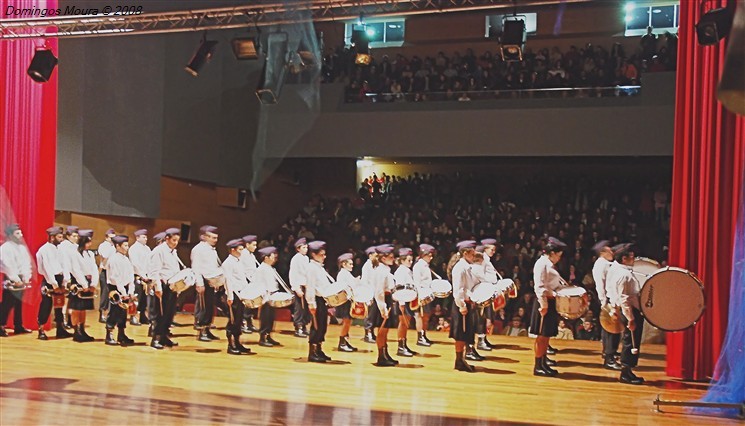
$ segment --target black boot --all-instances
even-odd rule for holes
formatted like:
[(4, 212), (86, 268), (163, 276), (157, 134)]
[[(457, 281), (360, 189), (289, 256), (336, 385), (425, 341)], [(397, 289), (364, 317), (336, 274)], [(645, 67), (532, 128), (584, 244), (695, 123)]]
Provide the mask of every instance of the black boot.
[(253, 332), (248, 326), (246, 320), (244, 320), (242, 324), (241, 329), (242, 333), (248, 334), (252, 334)]
[(106, 323), (107, 317), (106, 311), (104, 310), (99, 310), (99, 320), (98, 318), (99, 323)]
[(399, 339), (398, 342), (398, 346), (397, 355), (407, 357), (413, 357), (414, 353), (410, 351), (407, 347), (405, 343), (405, 339)]
[(310, 362), (325, 363), (327, 359), (319, 354), (318, 345), (316, 344), (310, 344), (309, 342), (309, 350), (308, 361)]
[(549, 360), (547, 356), (543, 356), (545, 357), (542, 357), (543, 369), (548, 372), (551, 376), (555, 376), (558, 375), (558, 371), (552, 368), (551, 369), (551, 364), (556, 365), (556, 361)]
[(484, 343), (492, 349), (494, 348), (494, 345), (490, 342), (488, 340), (488, 336), (485, 335), (484, 338)]
[(250, 332), (257, 332), (260, 330), (254, 326), (251, 318), (250, 316), (247, 320), (247, 327)]
[(399, 361), (396, 360), (391, 357), (388, 351), (388, 346), (387, 344), (383, 346), (384, 354), (386, 356), (387, 360), (391, 362), (395, 365), (399, 364)]
[(267, 334), (266, 338), (267, 342), (268, 342), (275, 346), (281, 346), (281, 344), (277, 341), (272, 338), (270, 334)]
[(63, 324), (64, 323), (60, 321), (56, 323), (56, 338), (60, 339), (63, 338), (69, 338), (73, 336), (73, 335), (66, 330)]
[(118, 334), (117, 341), (123, 346), (127, 346), (135, 344), (134, 340), (125, 335), (124, 327), (119, 327), (118, 330)]
[(260, 337), (259, 345), (265, 347), (273, 347), (274, 345), (267, 340), (268, 334), (262, 334)]
[(106, 332), (105, 343), (107, 345), (111, 345), (113, 346), (118, 345), (118, 341), (113, 338), (112, 333), (113, 329), (106, 328)]
[(81, 343), (85, 341), (83, 336), (80, 332), (80, 326), (78, 325), (73, 327), (74, 331), (72, 340), (76, 342), (81, 342)]
[(295, 329), (294, 336), (300, 338), (307, 338), (308, 336), (308, 335), (302, 327), (299, 327)]
[(18, 327), (14, 327), (14, 335), (27, 334), (31, 333), (32, 331), (32, 330), (24, 328), (23, 326), (16, 326)]
[(229, 338), (228, 336), (228, 344), (227, 353), (233, 355), (240, 355), (244, 353), (240, 351), (240, 350), (235, 343), (235, 338), (234, 336), (230, 336)]
[(139, 316), (139, 320), (140, 324), (145, 325), (151, 324), (145, 312), (141, 312)]
[(558, 364), (556, 361), (551, 359), (550, 359), (547, 355), (543, 357), (544, 359), (544, 364), (549, 367), (557, 366)]
[(331, 359), (328, 355), (323, 352), (321, 343), (320, 343), (318, 344), (317, 345), (317, 351), (318, 355), (325, 359), (327, 361), (331, 361)]
[(363, 340), (364, 341), (368, 343), (376, 343), (376, 337), (372, 329), (368, 330), (367, 329), (364, 337)]
[(148, 329), (147, 337), (153, 337), (153, 335), (154, 325), (151, 323)]
[(477, 348), (480, 350), (488, 351), (492, 351), (492, 347), (486, 341), (486, 337), (478, 337), (478, 341)]
[(473, 345), (468, 344), (466, 348), (466, 352), (465, 359), (473, 361), (482, 361), (486, 359), (480, 355), (475, 349)]
[(211, 340), (220, 340), (218, 336), (215, 335), (211, 332), (210, 327), (207, 327), (206, 329), (206, 333), (207, 337)]
[(424, 331), (422, 331), (424, 339), (430, 345), (434, 344), (433, 343), (428, 337), (426, 334), (426, 330)]
[(630, 368), (632, 367), (622, 366), (621, 375), (620, 373), (619, 382), (627, 384), (640, 385), (644, 383), (644, 378), (636, 376)]
[[(251, 350), (243, 345), (240, 341), (240, 336), (238, 335), (231, 335), (234, 340), (235, 346), (241, 353), (246, 354), (251, 353)], [(228, 337), (230, 340), (230, 335)]]
[(555, 348), (554, 348), (549, 345), (547, 350), (547, 354), (550, 355), (554, 355), (559, 352), (559, 350)]
[(38, 329), (38, 335), (37, 339), (40, 340), (48, 340), (48, 338), (44, 330), (43, 326), (40, 325)]
[(158, 335), (153, 335), (151, 340), (150, 347), (160, 350), (164, 349), (165, 346), (161, 343), (160, 344), (160, 339)]
[(178, 342), (175, 342), (171, 340), (168, 336), (164, 336), (161, 340), (161, 342), (164, 346), (169, 347), (174, 347), (178, 346)]
[(340, 336), (339, 339), (338, 350), (341, 352), (353, 352), (357, 350), (357, 348), (352, 347), (349, 343), (346, 337), (347, 336)]
[(377, 362), (373, 365), (380, 367), (389, 367), (397, 365), (385, 355), (387, 355), (384, 347), (381, 348), (378, 348), (378, 357)]
[(456, 352), (455, 366), (454, 368), (459, 371), (471, 372), (475, 372), (475, 367), (472, 366), (466, 363), (463, 354), (464, 356), (463, 352)]
[(536, 376), (549, 377), (553, 377), (554, 375), (545, 369), (542, 356), (538, 358), (535, 358), (535, 361), (533, 374)]
[(208, 334), (208, 330), (209, 331), (207, 327), (200, 327), (199, 329), (199, 333), (197, 339), (198, 341), (205, 342), (210, 342), (213, 340), (209, 338)]
[(95, 338), (87, 334), (85, 325), (86, 324), (83, 323), (79, 324), (79, 331), (82, 336), (84, 340), (84, 342), (90, 342), (95, 341)]
[(64, 325), (65, 329), (73, 329), (73, 326), (71, 320), (71, 316), (69, 312), (65, 314), (65, 320)]
[(618, 371), (622, 370), (622, 366), (618, 363), (616, 361), (614, 356), (612, 355), (607, 355), (609, 356), (605, 356), (605, 360), (604, 365), (603, 365), (605, 369)]
[(430, 347), (431, 345), (431, 341), (430, 343), (426, 337), (425, 333), (426, 332), (422, 331), (418, 333), (418, 336), (416, 344), (416, 345), (426, 347)]
[(418, 353), (414, 351), (410, 348), (409, 349), (407, 342), (408, 344), (408, 339), (406, 338), (404, 338), (404, 347), (410, 352), (414, 355), (417, 355)]

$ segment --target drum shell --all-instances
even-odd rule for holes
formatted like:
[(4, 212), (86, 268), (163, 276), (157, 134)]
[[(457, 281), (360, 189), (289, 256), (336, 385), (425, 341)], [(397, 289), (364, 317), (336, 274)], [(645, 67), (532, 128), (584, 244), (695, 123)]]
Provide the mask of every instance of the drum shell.
[[(639, 296), (641, 311), (647, 321), (655, 327), (661, 330), (670, 332), (684, 330), (696, 324), (702, 316), (705, 309), (705, 294), (703, 285), (696, 275), (685, 269), (674, 267), (667, 267), (657, 271), (648, 278), (642, 288)], [(659, 298), (661, 292), (663, 296)]]
[(432, 285), (431, 283), (431, 288), (435, 297), (440, 298), (448, 298), (452, 293), (452, 284), (445, 280), (433, 280)]
[(207, 283), (213, 288), (217, 290), (226, 285), (226, 280), (223, 274), (210, 278), (206, 278)]
[(434, 301), (435, 300), (435, 296), (431, 289), (426, 289), (424, 288), (419, 290), (419, 296), (418, 294), (419, 300), (419, 306), (424, 306)]
[[(471, 301), (479, 307), (486, 307), (490, 305), (493, 301), (494, 295), (497, 291), (496, 286), (490, 283), (482, 282), (473, 287), (470, 293), (469, 297)], [(485, 288), (488, 290), (483, 290)]]
[(343, 288), (332, 294), (327, 294), (323, 295), (323, 299), (324, 298), (328, 306), (332, 307), (336, 307), (341, 305), (350, 300), (349, 289), (347, 288)]
[[(581, 294), (562, 294), (562, 290), (557, 291), (556, 298), (556, 307), (557, 313), (566, 319), (573, 320), (581, 317), (586, 313), (589, 308), (589, 298), (586, 291)], [(574, 289), (579, 287), (569, 286), (564, 289)]]
[[(293, 296), (288, 293), (280, 292), (282, 293), (275, 293), (270, 295), (269, 299), (267, 303), (271, 306), (275, 308), (284, 308), (292, 305), (293, 301)], [(278, 297), (274, 295), (276, 294), (286, 295), (290, 297)]]
[(395, 289), (392, 295), (392, 299), (400, 303), (407, 303), (411, 302), (417, 298), (418, 296), (415, 285), (412, 283), (406, 283), (402, 284), (397, 284)]

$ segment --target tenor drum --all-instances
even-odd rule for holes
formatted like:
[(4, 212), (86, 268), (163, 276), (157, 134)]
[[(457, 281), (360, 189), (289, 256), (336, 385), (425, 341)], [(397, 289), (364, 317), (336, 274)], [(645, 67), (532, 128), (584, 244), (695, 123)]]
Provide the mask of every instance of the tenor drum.
[(279, 291), (269, 295), (268, 300), (269, 305), (275, 308), (284, 308), (292, 305), (293, 301), (293, 295), (286, 292)]
[(418, 294), (415, 285), (412, 283), (405, 283), (401, 284), (397, 284), (392, 294), (392, 299), (400, 303), (408, 303), (413, 301), (418, 298)]
[(633, 264), (632, 269), (635, 273), (634, 275), (639, 282), (642, 287), (649, 277), (656, 272), (661, 269), (659, 262), (645, 257), (636, 257)]
[(515, 282), (511, 279), (499, 279), (496, 284), (497, 289), (504, 294), (504, 297), (517, 298), (518, 294), (518, 288)]
[(171, 290), (177, 293), (181, 293), (190, 287), (196, 284), (196, 275), (191, 268), (185, 268), (177, 273), (167, 281), (169, 285)]
[(347, 285), (342, 283), (336, 282), (337, 283), (332, 283), (327, 286), (320, 292), (322, 297), (326, 300), (327, 305), (331, 307), (336, 307), (341, 305), (350, 300), (350, 290)]
[(226, 285), (226, 280), (223, 274), (210, 278), (206, 278), (207, 281), (210, 286), (216, 290), (217, 290)]
[(350, 317), (357, 319), (366, 319), (368, 312), (368, 306), (373, 303), (374, 293), (372, 289), (365, 285), (357, 285), (352, 292), (352, 301), (350, 311)]
[(641, 311), (647, 321), (654, 326), (665, 331), (678, 331), (688, 328), (696, 323), (703, 314), (705, 306), (705, 299), (703, 285), (699, 279), (690, 271), (674, 267), (667, 267), (657, 271), (648, 278), (642, 288), (640, 295)]
[(245, 307), (250, 309), (259, 308), (264, 302), (265, 290), (257, 285), (250, 285), (236, 293), (243, 303)]
[(430, 286), (436, 298), (446, 298), (450, 296), (452, 292), (452, 285), (449, 281), (442, 279), (434, 279)]
[(492, 306), (495, 312), (496, 312), (505, 307), (507, 302), (506, 299), (505, 293), (501, 291), (497, 290), (494, 295), (493, 301), (492, 302)]
[(589, 307), (589, 298), (585, 289), (577, 286), (568, 286), (563, 288), (562, 288), (556, 292), (556, 309), (559, 315), (567, 319), (576, 319), (582, 317), (587, 311)]
[(418, 290), (418, 306), (424, 306), (434, 301), (435, 297), (436, 298), (432, 289), (427, 287), (423, 287)]
[(471, 291), (469, 296), (470, 300), (480, 307), (485, 307), (492, 303), (494, 295), (497, 290), (495, 285), (487, 282), (482, 282), (473, 287)]

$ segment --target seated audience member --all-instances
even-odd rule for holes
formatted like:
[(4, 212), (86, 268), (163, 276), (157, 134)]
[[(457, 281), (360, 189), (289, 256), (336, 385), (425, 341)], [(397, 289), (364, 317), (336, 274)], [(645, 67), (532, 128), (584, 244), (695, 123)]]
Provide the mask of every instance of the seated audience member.
[(512, 319), (511, 325), (505, 328), (502, 334), (509, 336), (527, 336), (528, 332), (524, 324), (521, 319), (521, 317), (516, 315)]
[(558, 333), (556, 337), (556, 339), (570, 340), (574, 340), (574, 336), (572, 330), (566, 326), (566, 322), (563, 319), (559, 321), (558, 329)]
[(587, 340), (596, 341), (600, 340), (600, 335), (599, 330), (595, 326), (593, 317), (588, 316), (583, 319), (581, 323), (578, 327), (576, 338), (578, 340)]

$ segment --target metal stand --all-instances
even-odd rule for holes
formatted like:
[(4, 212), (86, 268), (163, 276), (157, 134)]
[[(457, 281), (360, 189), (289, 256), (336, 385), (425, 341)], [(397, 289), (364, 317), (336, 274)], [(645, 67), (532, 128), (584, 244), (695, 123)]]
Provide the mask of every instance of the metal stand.
[(656, 407), (656, 412), (664, 412), (659, 408), (662, 406), (698, 407), (720, 409), (729, 409), (738, 410), (738, 418), (745, 419), (745, 402), (741, 403), (720, 403), (681, 401), (670, 400), (670, 401), (660, 399), (659, 393), (653, 403)]

